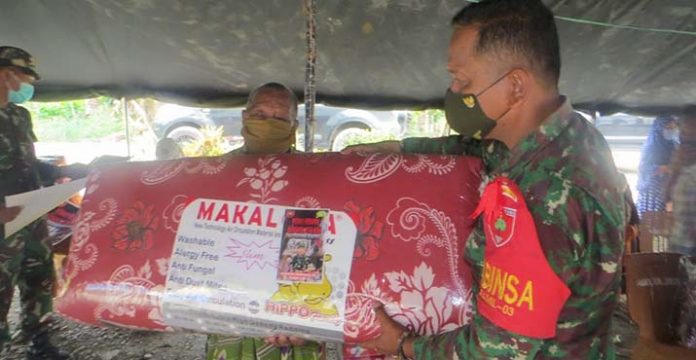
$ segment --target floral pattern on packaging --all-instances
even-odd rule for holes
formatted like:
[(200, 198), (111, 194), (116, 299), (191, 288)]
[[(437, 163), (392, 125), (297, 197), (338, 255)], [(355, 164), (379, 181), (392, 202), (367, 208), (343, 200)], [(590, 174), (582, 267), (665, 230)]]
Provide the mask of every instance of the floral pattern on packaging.
[[(445, 332), (466, 324), (471, 314), (470, 271), (463, 259), (464, 244), (474, 224), (470, 216), (478, 204), (481, 179), (480, 160), (466, 157), (389, 154), (344, 155), (329, 153), (262, 156), (243, 155), (110, 165), (93, 171), (89, 176), (81, 212), (76, 224), (69, 257), (62, 276), (65, 284), (56, 300), (56, 309), (65, 316), (84, 323), (164, 331), (176, 330), (164, 317), (162, 305), (178, 231), (188, 205), (200, 199), (217, 199), (239, 203), (273, 205), (294, 208), (324, 209), (345, 215), (354, 224), (355, 242), (350, 269), (341, 274), (340, 269), (328, 268), (325, 275), (334, 281), (334, 289), (345, 289), (342, 325), (346, 352), (354, 356), (369, 355), (368, 351), (352, 345), (373, 338), (381, 332), (372, 312), (372, 301), (381, 301), (393, 318), (422, 335)], [(277, 271), (278, 259), (266, 263), (265, 271)], [(237, 238), (230, 248), (255, 243)]]

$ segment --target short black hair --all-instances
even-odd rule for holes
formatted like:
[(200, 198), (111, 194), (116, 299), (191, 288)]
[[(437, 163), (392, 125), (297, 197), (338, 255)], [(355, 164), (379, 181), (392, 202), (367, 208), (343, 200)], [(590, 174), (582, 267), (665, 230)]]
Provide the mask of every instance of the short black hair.
[(502, 59), (511, 56), (526, 63), (550, 84), (557, 85), (560, 77), (561, 64), (559, 39), (553, 12), (540, 0), (484, 0), (467, 6), (454, 16), (452, 22), (453, 26), (478, 26), (478, 40), (476, 48), (477, 53), (502, 55)]

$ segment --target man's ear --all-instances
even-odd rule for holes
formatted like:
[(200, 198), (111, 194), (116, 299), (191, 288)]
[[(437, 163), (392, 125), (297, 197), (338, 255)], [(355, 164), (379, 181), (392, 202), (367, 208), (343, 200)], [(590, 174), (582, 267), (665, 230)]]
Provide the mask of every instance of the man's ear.
[(15, 91), (19, 90), (21, 83), (19, 77), (15, 74), (13, 69), (9, 67), (0, 68), (0, 79), (2, 82), (2, 86), (6, 87), (8, 91), (11, 90), (15, 90)]
[(525, 71), (520, 69), (515, 69), (510, 74), (511, 89), (510, 96), (510, 106), (513, 107), (516, 105), (521, 104), (526, 98), (528, 94), (529, 88), (529, 83), (532, 79), (529, 73)]
[(5, 69), (5, 68), (0, 67), (0, 87), (4, 87), (3, 88), (6, 86), (7, 78), (7, 72)]
[(248, 118), (248, 113), (246, 109), (242, 110), (242, 118), (243, 120), (247, 120)]
[(294, 116), (295, 117), (291, 119), (291, 123), (294, 129), (296, 129), (298, 128), (300, 123), (299, 124), (299, 119), (296, 117), (299, 115), (295, 114)]

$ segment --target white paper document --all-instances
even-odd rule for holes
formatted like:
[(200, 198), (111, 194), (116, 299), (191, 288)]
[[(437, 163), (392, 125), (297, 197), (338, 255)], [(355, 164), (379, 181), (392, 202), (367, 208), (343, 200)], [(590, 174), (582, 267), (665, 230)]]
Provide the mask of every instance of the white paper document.
[(37, 190), (9, 196), (5, 197), (5, 207), (22, 206), (23, 208), (16, 219), (5, 224), (5, 239), (58, 206), (85, 187), (86, 182), (86, 178), (63, 184), (55, 185)]

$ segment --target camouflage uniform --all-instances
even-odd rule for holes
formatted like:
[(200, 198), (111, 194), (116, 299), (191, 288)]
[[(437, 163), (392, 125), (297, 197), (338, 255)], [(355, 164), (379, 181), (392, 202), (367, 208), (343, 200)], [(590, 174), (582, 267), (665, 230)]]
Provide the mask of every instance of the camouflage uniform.
[[(39, 326), (41, 318), (52, 310), (52, 296), (53, 268), (50, 244), (45, 221), (41, 218), (8, 238), (4, 238), (4, 227), (0, 232), (0, 347), (10, 339), (7, 316), (11, 304), (15, 284), (19, 287), (21, 293), (22, 315), (22, 329), (28, 334), (33, 333)], [(58, 171), (53, 165), (37, 162), (33, 144), (36, 140), (32, 127), (30, 115), (27, 109), (11, 104), (4, 108), (0, 108), (0, 201), (4, 201), (5, 196), (40, 188), (40, 178), (54, 180)]]
[[(623, 197), (626, 184), (615, 168), (608, 146), (598, 131), (574, 111), (566, 99), (563, 105), (536, 130), (525, 138), (511, 151), (498, 141), (480, 141), (454, 136), (434, 139), (420, 138), (405, 139), (402, 143), (404, 153), (464, 154), (482, 157), (488, 177), (507, 176), (519, 185), (535, 223), (543, 251), (551, 267), (572, 292), (558, 319), (555, 338), (543, 340), (526, 337), (509, 332), (497, 327), (477, 312), (475, 303), (471, 324), (449, 333), (417, 339), (414, 346), (417, 359), (464, 359), (585, 358), (590, 359), (615, 358), (611, 317), (616, 304), (620, 286), (624, 231), (627, 221), (628, 209)], [(480, 219), (478, 225), (467, 241), (465, 257), (472, 268), (474, 279), (472, 286), (475, 300), (479, 290), (486, 240)]]

